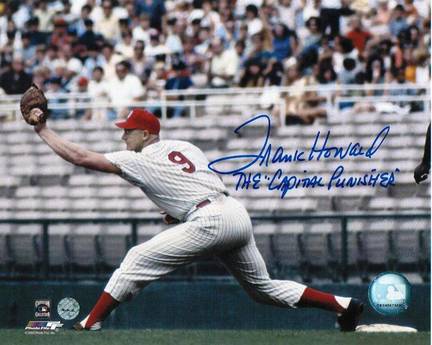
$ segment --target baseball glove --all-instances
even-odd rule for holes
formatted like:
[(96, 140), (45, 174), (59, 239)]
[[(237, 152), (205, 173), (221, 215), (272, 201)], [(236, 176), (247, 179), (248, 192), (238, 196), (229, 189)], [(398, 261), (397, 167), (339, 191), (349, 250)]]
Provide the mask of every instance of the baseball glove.
[(48, 116), (48, 101), (44, 94), (42, 90), (38, 88), (35, 84), (32, 84), (30, 88), (26, 90), (21, 99), (20, 103), (20, 107), (22, 115), (25, 121), (32, 126), (45, 122)]

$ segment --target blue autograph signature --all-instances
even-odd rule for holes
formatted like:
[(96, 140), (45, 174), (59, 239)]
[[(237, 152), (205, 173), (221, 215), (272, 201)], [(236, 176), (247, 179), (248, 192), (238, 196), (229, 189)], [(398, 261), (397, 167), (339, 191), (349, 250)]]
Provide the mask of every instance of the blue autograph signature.
[[(328, 191), (334, 188), (351, 188), (357, 186), (369, 186), (374, 187), (378, 185), (385, 188), (395, 184), (395, 173), (400, 172), (397, 168), (390, 172), (378, 172), (374, 168), (368, 173), (358, 177), (352, 176), (344, 176), (344, 165), (339, 165), (334, 171), (326, 183), (324, 176), (316, 175), (301, 178), (294, 175), (284, 175), (283, 170), (278, 168), (271, 176), (258, 173), (247, 173), (246, 170), (255, 164), (267, 167), (272, 164), (313, 161), (318, 161), (328, 159), (336, 159), (343, 160), (349, 157), (365, 157), (371, 159), (377, 153), (390, 131), (390, 126), (385, 126), (375, 137), (367, 148), (356, 142), (351, 142), (345, 147), (330, 146), (329, 142), (331, 131), (323, 135), (318, 130), (311, 148), (306, 152), (297, 149), (293, 152), (286, 152), (282, 146), (274, 148), (269, 141), (271, 122), (270, 117), (266, 114), (262, 114), (249, 119), (234, 130), (236, 134), (253, 122), (264, 121), (266, 126), (265, 137), (260, 150), (257, 154), (241, 154), (222, 157), (212, 161), (208, 165), (209, 169), (217, 173), (225, 175), (231, 175), (238, 178), (235, 190), (242, 189), (258, 189), (262, 186), (262, 182), (267, 182), (267, 189), (271, 191), (276, 190), (280, 192), (280, 197), (284, 198), (289, 190), (301, 188), (327, 187)], [(216, 165), (223, 162), (240, 162), (240, 166), (230, 170), (224, 170), (216, 167)]]

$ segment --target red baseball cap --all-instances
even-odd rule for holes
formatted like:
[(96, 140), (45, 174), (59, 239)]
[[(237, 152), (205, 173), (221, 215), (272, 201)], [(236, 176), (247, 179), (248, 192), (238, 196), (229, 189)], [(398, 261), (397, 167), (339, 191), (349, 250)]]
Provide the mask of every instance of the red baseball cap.
[(133, 109), (128, 115), (126, 119), (115, 123), (116, 126), (123, 129), (135, 129), (148, 130), (150, 134), (159, 134), (160, 128), (160, 124), (159, 120), (155, 115), (148, 111), (144, 109)]

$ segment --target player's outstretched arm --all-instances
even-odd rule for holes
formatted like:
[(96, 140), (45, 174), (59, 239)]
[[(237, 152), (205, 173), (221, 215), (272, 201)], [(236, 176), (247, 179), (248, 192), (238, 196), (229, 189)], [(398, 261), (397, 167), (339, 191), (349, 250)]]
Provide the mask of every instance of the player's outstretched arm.
[(109, 161), (101, 154), (87, 150), (74, 143), (68, 141), (62, 138), (53, 131), (47, 127), (46, 123), (42, 123), (35, 126), (34, 128), (43, 141), (45, 141), (52, 149), (55, 153), (70, 163), (90, 169), (110, 173), (120, 174), (121, 170)]

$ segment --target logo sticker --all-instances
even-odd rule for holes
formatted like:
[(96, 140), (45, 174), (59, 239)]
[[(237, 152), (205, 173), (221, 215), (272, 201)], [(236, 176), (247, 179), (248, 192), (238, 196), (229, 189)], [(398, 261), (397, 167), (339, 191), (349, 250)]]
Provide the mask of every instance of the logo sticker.
[(80, 310), (80, 306), (79, 304), (74, 298), (70, 297), (66, 297), (61, 300), (60, 301), (57, 306), (57, 310), (58, 314), (62, 319), (67, 320), (72, 320), (76, 318), (79, 314)]
[(25, 328), (25, 333), (28, 334), (36, 334), (49, 333), (53, 333), (58, 332), (59, 329), (62, 328), (63, 324), (59, 321), (29, 321), (26, 327)]
[(50, 318), (50, 300), (36, 300), (35, 303), (35, 317), (38, 318)]
[(368, 293), (369, 301), (373, 308), (379, 313), (383, 315), (397, 315), (407, 310), (411, 299), (411, 286), (406, 277), (401, 274), (394, 272), (386, 272), (379, 275), (370, 283)]

